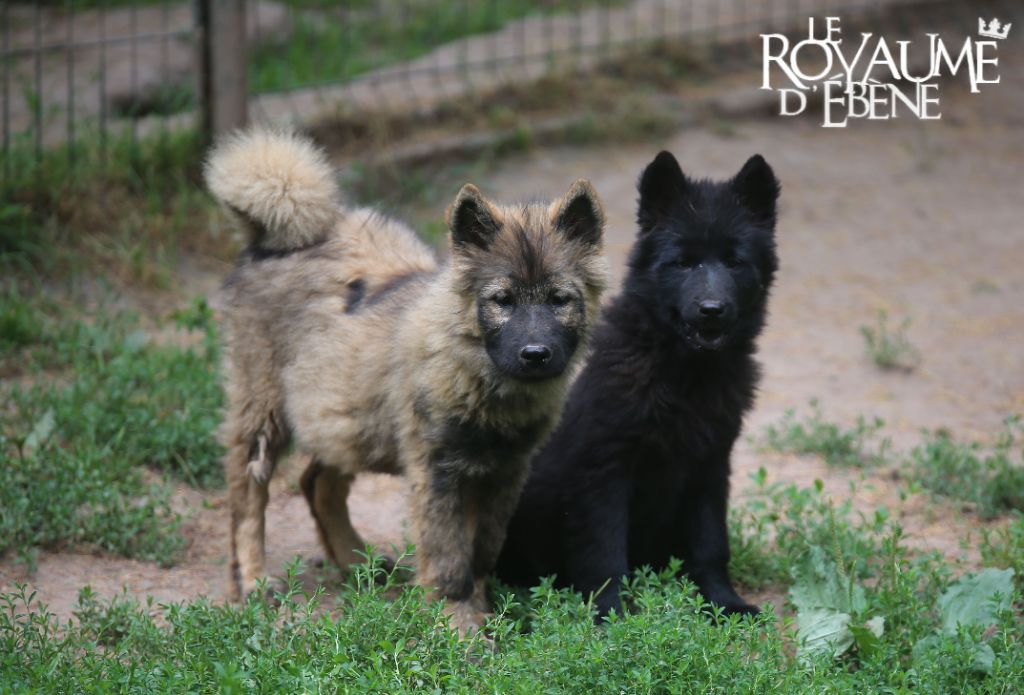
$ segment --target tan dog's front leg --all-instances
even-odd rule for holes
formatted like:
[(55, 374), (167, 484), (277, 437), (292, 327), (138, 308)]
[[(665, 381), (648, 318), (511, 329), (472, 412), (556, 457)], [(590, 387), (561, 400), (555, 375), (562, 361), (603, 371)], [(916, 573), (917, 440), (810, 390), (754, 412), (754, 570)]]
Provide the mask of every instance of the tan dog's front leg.
[(444, 598), (447, 602), (445, 611), (451, 618), (451, 623), (463, 637), (480, 630), (485, 617), (474, 604), (473, 597), (476, 584), (472, 564), (472, 540), (475, 536), (476, 522), (475, 504), (467, 504), (465, 484), (455, 466), (432, 463), (429, 469), (411, 471), (411, 516), (416, 549), (417, 583), (426, 588), (430, 598)]
[(488, 613), (492, 610), (486, 594), (486, 580), (493, 572), (505, 540), (508, 524), (514, 512), (528, 472), (528, 465), (525, 461), (520, 467), (512, 466), (474, 482), (474, 496), (480, 511), (473, 541), (473, 572), (476, 580), (472, 600), (479, 612)]

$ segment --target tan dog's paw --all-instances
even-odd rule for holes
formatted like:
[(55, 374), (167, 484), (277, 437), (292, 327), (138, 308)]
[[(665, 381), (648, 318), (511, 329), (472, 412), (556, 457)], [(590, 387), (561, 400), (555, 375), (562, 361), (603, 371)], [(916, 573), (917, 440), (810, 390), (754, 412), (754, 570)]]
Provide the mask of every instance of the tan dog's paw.
[(450, 601), (445, 605), (444, 613), (449, 616), (449, 623), (451, 627), (457, 630), (461, 639), (466, 639), (475, 636), (484, 637), (482, 630), (490, 613), (479, 610), (474, 604), (475, 602), (471, 599), (466, 601)]

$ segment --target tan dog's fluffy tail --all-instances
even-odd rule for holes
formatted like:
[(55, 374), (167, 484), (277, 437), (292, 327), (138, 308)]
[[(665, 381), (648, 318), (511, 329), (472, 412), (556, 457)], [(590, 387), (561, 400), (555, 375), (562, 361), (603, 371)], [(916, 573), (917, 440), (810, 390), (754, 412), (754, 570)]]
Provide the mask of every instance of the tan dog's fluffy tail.
[(204, 173), (208, 187), (215, 197), (239, 218), (248, 235), (250, 244), (266, 251), (283, 252), (304, 248), (324, 240), (341, 216), (340, 197), (333, 170), (322, 151), (307, 138), (293, 133), (261, 129), (254, 129), (226, 137), (214, 148), (206, 163)]

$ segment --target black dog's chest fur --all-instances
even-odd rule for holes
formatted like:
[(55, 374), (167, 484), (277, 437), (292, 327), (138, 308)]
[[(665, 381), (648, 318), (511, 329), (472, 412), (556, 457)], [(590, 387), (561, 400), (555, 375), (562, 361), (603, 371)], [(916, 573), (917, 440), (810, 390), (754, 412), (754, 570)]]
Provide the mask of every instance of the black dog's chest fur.
[(731, 444), (738, 434), (741, 423), (739, 416), (749, 408), (752, 398), (745, 381), (738, 381), (729, 388), (721, 388), (730, 381), (729, 371), (742, 377), (752, 369), (751, 359), (745, 355), (723, 355), (704, 360), (702, 364), (676, 363), (680, 367), (690, 366), (692, 371), (653, 384), (648, 402), (653, 404), (649, 411), (628, 424), (637, 444), (619, 462), (621, 483), (630, 485), (629, 510), (628, 557), (630, 567), (649, 565), (657, 569), (665, 567), (672, 555), (680, 556), (682, 548), (665, 540), (677, 536), (686, 523), (677, 507), (665, 504), (666, 499), (684, 500), (688, 488), (701, 485), (707, 477), (727, 477)]
[[(557, 574), (561, 585), (573, 584), (569, 546), (578, 543), (577, 533), (593, 529), (574, 529), (573, 518), (583, 510), (597, 510), (624, 502), (629, 517), (607, 522), (625, 526), (629, 568), (647, 565), (662, 569), (672, 556), (682, 557), (683, 549), (677, 540), (686, 521), (681, 513), (688, 489), (703, 487), (708, 480), (726, 480), (731, 446), (740, 430), (743, 414), (751, 405), (758, 370), (749, 352), (741, 350), (696, 356), (680, 354), (671, 341), (645, 323), (644, 309), (621, 297), (606, 310), (606, 317), (595, 333), (593, 356), (575, 384), (559, 427), (539, 453), (510, 530), (499, 573), (512, 583), (531, 583), (546, 575)], [(621, 502), (607, 499), (608, 490), (622, 495)]]

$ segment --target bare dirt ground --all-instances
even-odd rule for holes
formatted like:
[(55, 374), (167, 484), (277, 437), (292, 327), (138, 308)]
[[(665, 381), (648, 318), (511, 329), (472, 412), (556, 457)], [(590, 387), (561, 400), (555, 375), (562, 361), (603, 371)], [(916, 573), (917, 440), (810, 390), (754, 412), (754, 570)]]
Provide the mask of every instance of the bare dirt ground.
[[(1024, 79), (1019, 52), (1003, 56), (1003, 83), (973, 95), (957, 84), (942, 88), (942, 121), (855, 122), (847, 130), (825, 130), (812, 118), (721, 121), (680, 132), (668, 139), (627, 146), (546, 149), (512, 159), (477, 183), (496, 198), (513, 199), (564, 190), (575, 177), (590, 177), (606, 205), (609, 219), (608, 252), (618, 281), (634, 231), (635, 181), (642, 167), (663, 147), (674, 151), (692, 176), (731, 176), (753, 152), (762, 152), (784, 183), (778, 237), (782, 267), (771, 301), (771, 319), (759, 346), (765, 373), (757, 406), (746, 422), (746, 434), (756, 435), (790, 408), (805, 408), (810, 398), (818, 397), (827, 418), (851, 425), (859, 414), (883, 417), (898, 452), (912, 447), (922, 428), (948, 427), (959, 438), (991, 439), (1007, 414), (1024, 412), (1024, 212), (1020, 180), (1024, 167)], [(0, 589), (26, 579), (55, 613), (68, 617), (80, 587), (89, 583), (99, 595), (112, 596), (123, 588), (131, 595), (172, 602), (202, 595), (223, 601), (226, 583), (227, 515), (222, 494), (181, 490), (178, 503), (187, 516), (185, 533), (189, 541), (185, 559), (173, 568), (85, 553), (41, 553), (37, 570), (30, 576), (9, 561), (0, 564)], [(915, 546), (936, 549), (968, 566), (978, 562), (976, 553), (960, 542), (985, 525), (959, 505), (915, 495), (902, 503), (890, 470), (865, 473), (853, 498), (859, 510), (885, 505), (900, 519)], [(296, 554), (308, 557), (318, 554), (315, 532), (291, 469), (275, 481), (268, 516), (269, 567), (279, 568)], [(735, 455), (734, 494), (742, 497), (749, 474), (764, 465), (771, 481), (791, 481), (805, 486), (820, 478), (837, 500), (851, 497), (849, 484), (863, 474), (832, 470), (816, 459), (764, 453), (745, 438)], [(397, 479), (369, 476), (357, 483), (352, 504), (355, 525), (371, 543), (404, 546), (403, 483)], [(867, 358), (858, 326), (871, 323), (880, 309), (896, 319), (912, 317), (909, 337), (922, 353), (922, 363), (911, 373), (882, 371)], [(216, 286), (216, 277), (195, 278), (197, 292)], [(779, 602), (777, 590), (754, 598)]]

